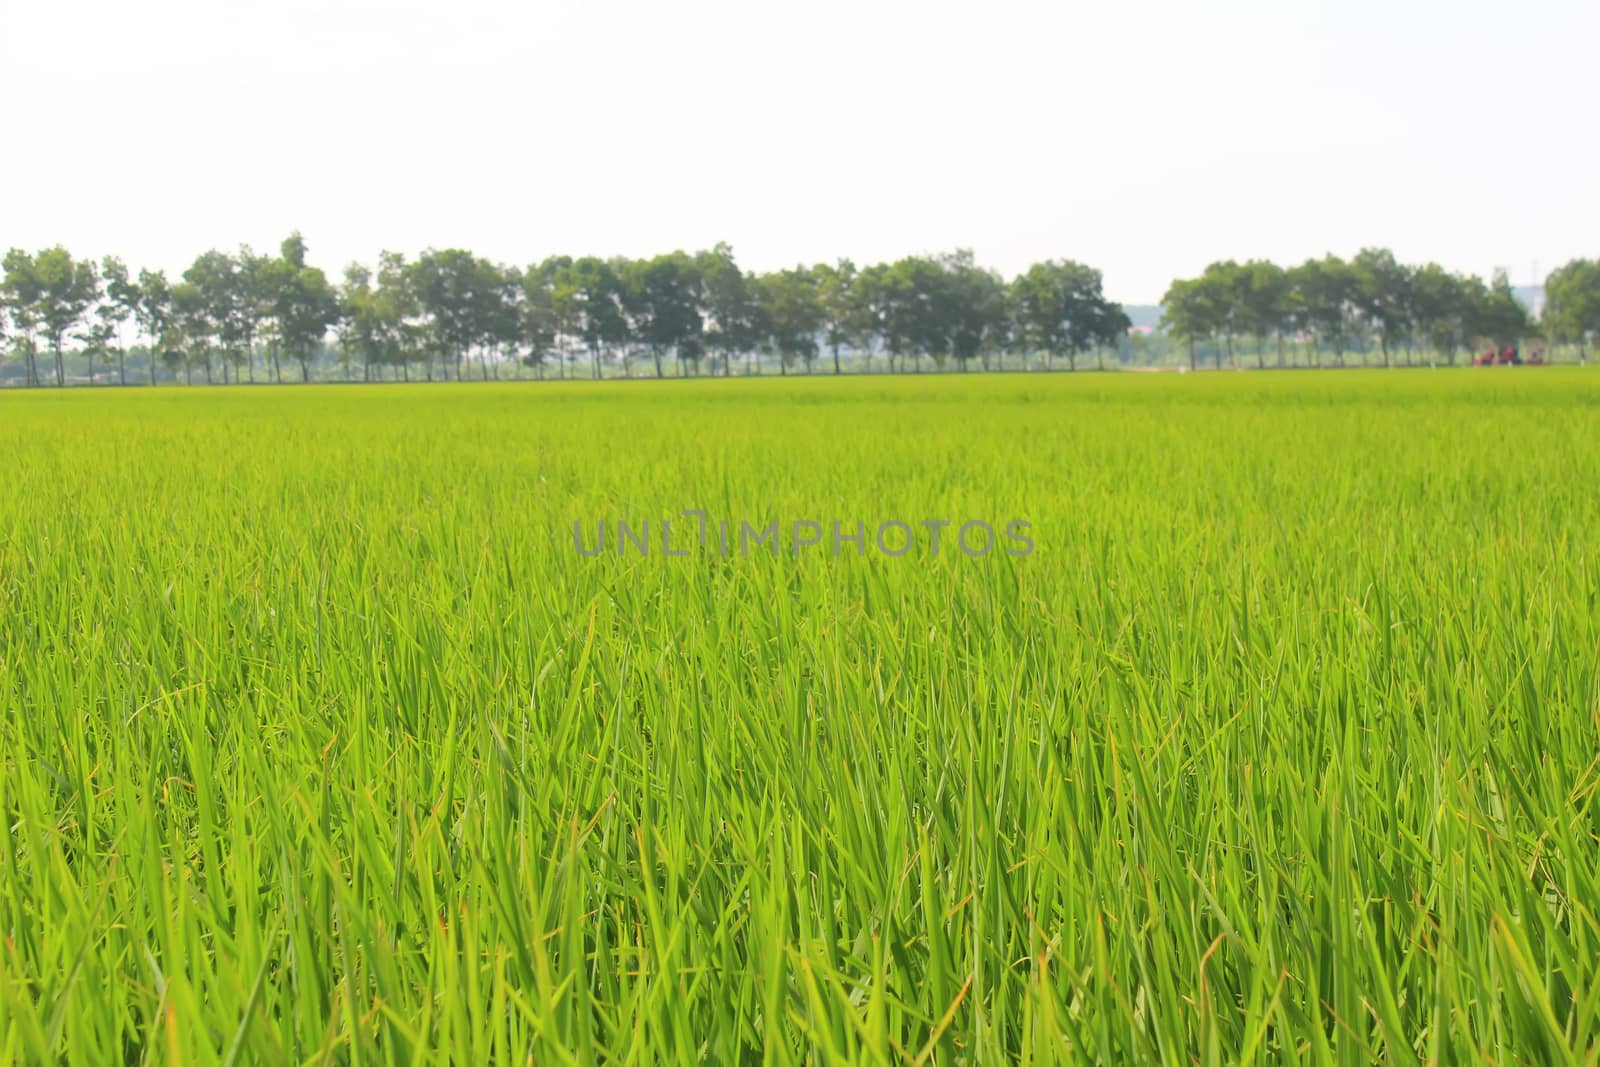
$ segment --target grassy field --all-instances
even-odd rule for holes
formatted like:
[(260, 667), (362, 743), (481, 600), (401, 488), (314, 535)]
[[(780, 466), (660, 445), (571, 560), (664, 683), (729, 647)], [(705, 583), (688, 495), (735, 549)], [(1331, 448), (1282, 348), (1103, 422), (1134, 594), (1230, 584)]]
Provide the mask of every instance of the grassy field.
[[(0, 1061), (77, 1063), (1048, 1062), (1596, 1062), (1600, 1030), (1600, 374), (1550, 369), (1270, 375), (953, 377), (851, 380), (40, 392), (0, 394)], [(685, 508), (735, 522), (1030, 521), (1033, 553), (789, 554), (579, 555), (572, 525), (672, 519)]]

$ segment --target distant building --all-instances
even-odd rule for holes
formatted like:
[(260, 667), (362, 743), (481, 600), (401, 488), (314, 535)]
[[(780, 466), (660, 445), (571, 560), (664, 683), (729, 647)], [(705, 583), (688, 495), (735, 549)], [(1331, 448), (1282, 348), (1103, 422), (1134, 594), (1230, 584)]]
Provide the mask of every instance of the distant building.
[(1513, 292), (1517, 299), (1527, 307), (1535, 319), (1542, 318), (1545, 305), (1545, 297), (1544, 286), (1540, 285), (1519, 286), (1513, 287)]

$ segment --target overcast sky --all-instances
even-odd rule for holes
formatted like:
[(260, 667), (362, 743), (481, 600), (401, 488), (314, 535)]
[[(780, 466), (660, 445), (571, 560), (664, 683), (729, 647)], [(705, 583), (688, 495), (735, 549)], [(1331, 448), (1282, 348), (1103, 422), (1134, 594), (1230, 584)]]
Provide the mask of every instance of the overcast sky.
[(0, 246), (65, 244), (74, 251), (178, 271), (205, 247), (274, 246), (291, 229), (304, 231), (313, 261), (332, 271), (386, 249), (462, 246), (501, 261), (527, 263), (554, 252), (640, 255), (729, 241), (744, 266), (765, 269), (844, 256), (863, 262), (962, 246), (1009, 275), (1037, 258), (1073, 257), (1103, 269), (1109, 296), (1131, 303), (1156, 301), (1170, 279), (1225, 257), (1288, 261), (1375, 244), (1479, 274), (1503, 264), (1520, 283), (1576, 254), (1600, 255), (1600, 4), (1593, 1), (1195, 0), (812, 2), (407, 2), (403, 0), (0, 0)]

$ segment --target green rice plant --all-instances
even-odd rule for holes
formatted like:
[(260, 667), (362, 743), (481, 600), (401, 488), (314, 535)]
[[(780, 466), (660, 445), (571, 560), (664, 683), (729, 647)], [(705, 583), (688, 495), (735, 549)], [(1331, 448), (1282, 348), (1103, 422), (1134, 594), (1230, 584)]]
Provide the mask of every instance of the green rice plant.
[[(0, 396), (0, 1062), (84, 1064), (1384, 1062), (1597, 1062), (1600, 1027), (1600, 439), (1600, 378), (1552, 367), (1538, 372), (1059, 376), (44, 392)], [(1027, 555), (873, 551), (578, 553), (572, 527), (685, 520), (685, 508), (735, 522), (1029, 521), (1035, 548)]]

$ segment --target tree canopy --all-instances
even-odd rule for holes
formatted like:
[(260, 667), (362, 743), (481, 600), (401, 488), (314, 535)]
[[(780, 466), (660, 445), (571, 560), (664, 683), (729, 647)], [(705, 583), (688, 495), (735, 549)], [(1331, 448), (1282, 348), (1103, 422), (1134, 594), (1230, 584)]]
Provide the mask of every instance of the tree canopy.
[[(1399, 262), (1390, 250), (1366, 247), (1350, 260), (1327, 254), (1284, 269), (1266, 261), (1212, 263), (1197, 277), (1173, 281), (1163, 300), (1165, 327), (1188, 346), (1192, 365), (1200, 344), (1210, 345), (1217, 366), (1235, 362), (1239, 339), (1253, 338), (1258, 366), (1265, 366), (1269, 344), (1279, 365), (1284, 363), (1286, 341), (1299, 345), (1309, 364), (1322, 366), (1326, 358), (1341, 366), (1354, 354), (1366, 365), (1375, 358), (1388, 367), (1401, 355), (1410, 363), (1420, 351), (1439, 355), (1452, 364), (1460, 352), (1483, 346), (1502, 348), (1527, 340), (1578, 341), (1595, 331), (1580, 325), (1585, 312), (1536, 324), (1502, 272), (1486, 283), (1480, 278), (1455, 274), (1434, 263), (1412, 266)], [(1558, 298), (1581, 309), (1600, 284), (1570, 264), (1551, 276), (1552, 312)]]
[(0, 278), (0, 337), (28, 385), (41, 385), (40, 356), (51, 359), (54, 385), (67, 384), (66, 355), (72, 344), (94, 382), (103, 370), (128, 385), (129, 352), (151, 385), (164, 375), (184, 382), (283, 381), (286, 363), (306, 382), (332, 365), (364, 379), (497, 377), (504, 373), (635, 375), (760, 373), (765, 368), (814, 370), (825, 352), (832, 371), (884, 369), (893, 372), (1020, 366), (1077, 370), (1087, 354), (1129, 362), (1158, 342), (1180, 344), (1189, 364), (1236, 365), (1253, 350), (1255, 366), (1280, 365), (1295, 351), (1309, 364), (1412, 360), (1420, 350), (1453, 363), (1461, 351), (1537, 338), (1586, 350), (1600, 331), (1600, 260), (1574, 260), (1549, 276), (1547, 315), (1535, 324), (1503, 275), (1486, 282), (1431, 264), (1407, 266), (1386, 249), (1364, 248), (1349, 260), (1328, 254), (1286, 268), (1265, 260), (1220, 260), (1168, 287), (1155, 339), (1133, 330), (1127, 310), (1106, 297), (1100, 271), (1071, 259), (1042, 260), (1009, 280), (980, 265), (967, 249), (859, 266), (847, 259), (762, 273), (743, 270), (729, 244), (638, 259), (555, 256), (524, 266), (499, 264), (462, 249), (427, 249), (413, 258), (384, 251), (375, 266), (351, 263), (337, 284), (310, 263), (308, 242), (294, 232), (271, 254), (207, 249), (172, 282), (160, 271), (131, 272), (122, 259), (80, 260), (61, 247), (6, 253)]

